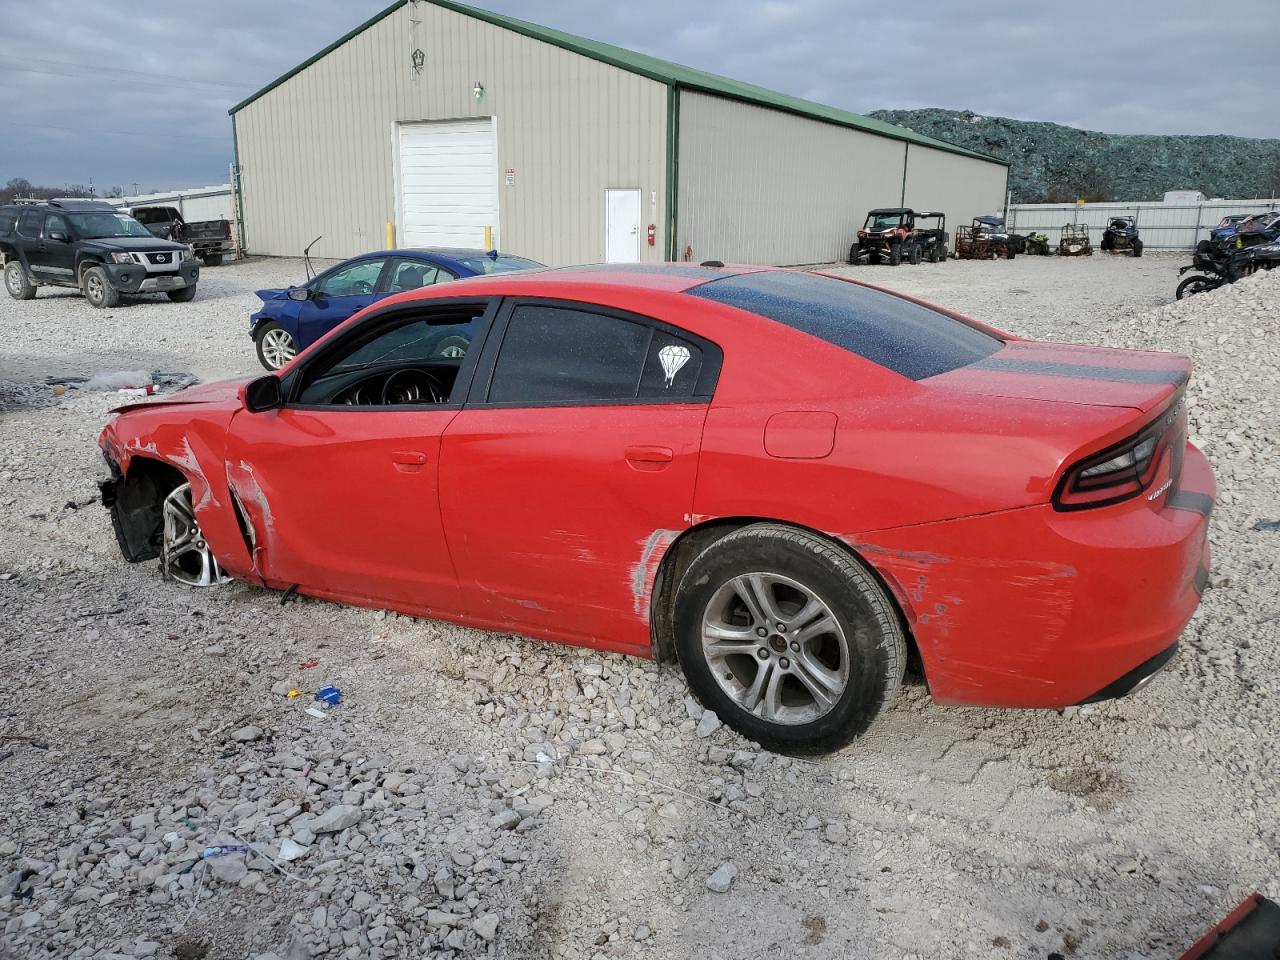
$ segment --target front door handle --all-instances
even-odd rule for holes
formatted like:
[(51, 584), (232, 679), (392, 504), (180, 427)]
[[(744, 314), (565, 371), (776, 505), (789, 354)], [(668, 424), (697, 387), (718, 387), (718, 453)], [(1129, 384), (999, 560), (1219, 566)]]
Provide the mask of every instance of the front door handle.
[(425, 453), (418, 451), (397, 451), (392, 453), (392, 461), (396, 469), (402, 472), (415, 472), (421, 469), (427, 462), (427, 457)]
[(673, 452), (671, 448), (657, 445), (633, 445), (625, 448), (624, 456), (633, 469), (642, 470), (659, 470), (670, 464), (673, 460)]

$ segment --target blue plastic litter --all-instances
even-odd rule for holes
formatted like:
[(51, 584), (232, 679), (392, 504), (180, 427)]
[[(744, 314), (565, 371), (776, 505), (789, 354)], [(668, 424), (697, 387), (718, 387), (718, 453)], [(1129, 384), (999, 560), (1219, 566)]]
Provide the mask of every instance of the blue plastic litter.
[(340, 689), (333, 686), (326, 686), (319, 689), (315, 695), (315, 699), (325, 703), (331, 708), (340, 704), (342, 697)]

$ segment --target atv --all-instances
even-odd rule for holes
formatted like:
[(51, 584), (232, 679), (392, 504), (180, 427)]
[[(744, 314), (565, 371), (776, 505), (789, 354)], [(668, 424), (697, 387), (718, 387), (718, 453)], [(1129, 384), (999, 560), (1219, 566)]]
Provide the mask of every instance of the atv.
[[(857, 231), (857, 239), (850, 247), (848, 263), (855, 264), (864, 259), (870, 264), (878, 264), (883, 260), (896, 267), (905, 257), (911, 264), (917, 264), (923, 259), (926, 247), (937, 248), (939, 240), (944, 251), (946, 235), (942, 228), (944, 221), (941, 214), (917, 213), (909, 208), (880, 208), (869, 211), (862, 228)], [(939, 218), (939, 230), (916, 230), (916, 218)], [(932, 254), (930, 260), (936, 262)]]
[[(916, 225), (912, 233), (912, 241), (920, 247), (924, 259), (931, 263), (946, 262), (948, 255), (948, 245), (949, 235), (946, 231), (945, 213), (937, 212), (921, 212), (915, 214)], [(922, 226), (922, 221), (927, 221)], [(929, 225), (931, 220), (934, 225)]]
[(1131, 216), (1111, 217), (1104, 231), (1100, 245), (1102, 250), (1114, 253), (1130, 252), (1134, 258), (1142, 256), (1143, 246), (1136, 223), (1136, 218)]
[(955, 243), (955, 258), (960, 259), (994, 259), (998, 257), (1013, 259), (1017, 252), (1015, 243), (1009, 235), (1004, 232), (1004, 221), (1001, 217), (987, 216), (974, 217), (971, 225), (958, 227)]
[(1088, 231), (1088, 226), (1084, 224), (1066, 224), (1062, 229), (1057, 252), (1059, 256), (1091, 256), (1093, 251)]
[(1026, 235), (1024, 243), (1024, 252), (1028, 255), (1049, 256), (1051, 253), (1048, 236), (1039, 232)]

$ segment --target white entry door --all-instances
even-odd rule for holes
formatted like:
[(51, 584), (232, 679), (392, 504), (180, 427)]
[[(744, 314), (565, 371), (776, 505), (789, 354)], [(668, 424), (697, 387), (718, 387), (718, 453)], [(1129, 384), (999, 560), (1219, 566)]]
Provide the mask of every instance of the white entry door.
[(641, 189), (612, 189), (606, 189), (606, 240), (605, 263), (638, 263), (640, 258)]
[(486, 225), (493, 228), (495, 247), (498, 242), (498, 179), (493, 118), (400, 123), (398, 137), (400, 230), (399, 245), (405, 247), (447, 246), (481, 248), (484, 243)]

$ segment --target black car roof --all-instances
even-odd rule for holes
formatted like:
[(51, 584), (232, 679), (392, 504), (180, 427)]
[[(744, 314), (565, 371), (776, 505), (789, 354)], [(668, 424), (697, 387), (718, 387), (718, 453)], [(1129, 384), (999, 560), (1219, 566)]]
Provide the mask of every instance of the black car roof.
[(912, 208), (877, 208), (869, 211), (869, 215), (896, 214), (908, 214), (913, 213)]

